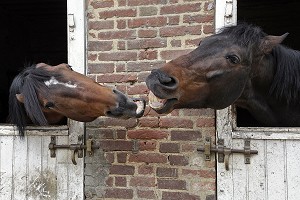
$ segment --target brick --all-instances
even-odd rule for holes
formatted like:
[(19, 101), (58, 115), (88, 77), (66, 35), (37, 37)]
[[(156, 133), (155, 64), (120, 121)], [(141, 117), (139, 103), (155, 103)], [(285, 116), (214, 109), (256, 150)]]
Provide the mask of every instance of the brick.
[(213, 22), (214, 18), (214, 15), (209, 15), (205, 14), (207, 15), (184, 15), (183, 18), (183, 22), (186, 23), (204, 23)]
[(112, 165), (110, 168), (110, 174), (125, 175), (133, 175), (135, 170), (135, 167), (131, 166), (116, 165)]
[(201, 3), (195, 3), (193, 4), (189, 4), (175, 5), (165, 6), (161, 7), (160, 13), (161, 15), (170, 14), (188, 13), (195, 12), (199, 12), (201, 9)]
[(113, 188), (109, 188), (105, 190), (105, 197), (107, 198), (124, 199), (132, 199), (133, 197), (133, 190), (131, 189), (127, 189)]
[(114, 163), (114, 157), (115, 159), (114, 153), (105, 153), (105, 158), (108, 163)]
[(215, 117), (215, 110), (211, 109), (182, 109), (183, 113), (183, 115), (188, 116), (200, 116), (211, 117)]
[(172, 47), (181, 47), (181, 40), (171, 40), (170, 43)]
[(160, 123), (160, 127), (163, 128), (171, 128), (169, 127), (176, 128), (193, 128), (193, 121), (189, 119), (180, 118), (176, 117), (177, 118), (171, 117), (173, 118), (169, 117), (168, 118), (164, 117), (165, 118), (161, 118)]
[(142, 175), (152, 175), (154, 174), (154, 170), (153, 166), (143, 165), (142, 165), (138, 167), (138, 173)]
[(125, 29), (126, 27), (126, 20), (122, 19), (116, 21), (117, 23), (117, 28), (120, 29)]
[(213, 118), (199, 118), (198, 120), (197, 118), (196, 125), (199, 127), (215, 127), (215, 119)]
[(114, 0), (106, 0), (104, 1), (93, 1), (89, 4), (95, 9), (102, 8), (110, 7), (113, 7), (114, 5)]
[(180, 131), (175, 130), (171, 131), (171, 141), (199, 141), (202, 137), (202, 135), (200, 131)]
[(139, 129), (135, 130), (128, 130), (128, 134), (127, 132), (128, 138), (135, 139), (163, 139), (168, 137), (168, 132), (166, 131), (157, 130), (145, 129)]
[(156, 5), (161, 3), (161, 0), (128, 0), (128, 6), (134, 6), (149, 5)]
[(200, 200), (200, 197), (195, 195), (191, 195), (187, 193), (183, 192), (173, 192), (163, 191), (162, 194), (162, 200), (177, 200), (181, 199), (188, 200)]
[(103, 61), (132, 61), (137, 60), (137, 52), (133, 52), (127, 51), (129, 52), (120, 51), (122, 52), (118, 52), (102, 53), (98, 53), (98, 60)]
[(154, 191), (152, 190), (146, 189), (148, 190), (139, 190), (138, 188), (137, 193), (138, 198), (151, 199), (157, 199)]
[(119, 141), (111, 140), (104, 140), (106, 141), (101, 141), (99, 142), (100, 146), (100, 148), (104, 150), (105, 151), (131, 151), (133, 147), (133, 142), (131, 141), (125, 141), (117, 140)]
[(127, 182), (126, 177), (115, 177), (115, 186), (120, 187), (126, 187), (127, 186)]
[(157, 36), (157, 30), (153, 29), (142, 29), (138, 30), (138, 37), (141, 38), (153, 38)]
[(147, 50), (143, 50), (139, 52), (138, 57), (139, 60), (156, 60), (158, 56), (158, 54), (157, 50), (153, 50), (145, 49)]
[(156, 149), (157, 143), (156, 141), (140, 141), (139, 144), (139, 150), (142, 151), (154, 151)]
[(139, 15), (142, 16), (148, 16), (157, 15), (158, 11), (158, 8), (153, 6), (149, 6), (145, 7), (140, 7), (139, 10)]
[(159, 29), (160, 36), (165, 37), (181, 36), (190, 35), (201, 35), (201, 30), (202, 26), (200, 25), (196, 25), (198, 26), (185, 26), (167, 27), (163, 27)]
[(200, 170), (186, 169), (182, 169), (182, 175), (185, 176), (190, 176), (195, 177), (197, 176), (203, 178), (212, 178), (212, 179), (216, 178), (216, 174), (215, 170)]
[(164, 143), (160, 144), (159, 152), (164, 153), (179, 153), (180, 151), (180, 145), (177, 143)]
[(114, 139), (114, 131), (110, 129), (104, 128), (87, 128), (87, 132), (89, 135), (93, 135), (93, 138), (98, 140), (99, 139)]
[(166, 156), (159, 153), (141, 153), (137, 154), (131, 154), (129, 158), (129, 162), (135, 162), (152, 163), (167, 163), (168, 158)]
[(126, 48), (126, 42), (124, 41), (118, 41), (117, 44), (117, 49), (120, 50), (125, 50)]
[(154, 17), (140, 18), (136, 18), (128, 20), (128, 28), (137, 28), (154, 27), (159, 27), (166, 26), (167, 24), (167, 18), (163, 16), (158, 16), (160, 17)]
[(180, 21), (180, 17), (178, 16), (168, 16), (168, 23), (167, 21), (168, 25), (178, 25)]
[(153, 39), (141, 39), (131, 40), (127, 42), (127, 46), (128, 50), (137, 49), (142, 49), (155, 48), (159, 48), (166, 47), (167, 45), (167, 40), (165, 39), (155, 38), (151, 38)]
[(214, 28), (212, 25), (204, 25), (203, 28), (203, 33), (206, 34), (213, 34), (215, 29)]
[(91, 30), (97, 30), (112, 29), (114, 28), (114, 21), (110, 20), (106, 20), (108, 21), (92, 21), (88, 23), (90, 31)]
[(179, 57), (180, 56), (190, 53), (193, 49), (187, 49), (183, 50), (162, 50), (160, 53), (161, 58), (167, 60), (171, 60)]
[(89, 41), (87, 47), (88, 51), (108, 51), (112, 50), (113, 46), (113, 42), (111, 41)]
[(126, 163), (127, 159), (127, 153), (121, 152), (122, 153), (118, 153), (117, 156), (117, 162), (120, 163)]
[(178, 169), (176, 168), (168, 168), (158, 167), (156, 171), (156, 175), (159, 177), (178, 177)]
[(191, 45), (190, 46), (198, 47), (199, 46), (199, 42), (202, 40), (199, 38), (195, 38), (197, 39), (189, 39), (185, 40), (185, 45), (187, 46)]
[(98, 56), (98, 55), (94, 53), (88, 52), (88, 61), (96, 61)]
[(143, 176), (139, 177), (132, 177), (130, 181), (130, 186), (137, 187), (139, 186), (144, 187), (155, 187), (155, 177), (148, 177)]
[(154, 69), (157, 69), (161, 67), (165, 64), (165, 61), (134, 61), (136, 62), (131, 61), (129, 63), (128, 61), (127, 68), (128, 72), (139, 72), (150, 71)]
[(157, 128), (159, 127), (159, 122), (158, 118), (154, 117), (143, 117), (139, 119), (139, 126), (142, 127)]
[(97, 64), (99, 63), (95, 64), (92, 63), (88, 65), (87, 69), (89, 74), (93, 74), (106, 73), (113, 73), (114, 71), (114, 63), (105, 63)]
[(127, 94), (129, 95), (144, 94), (148, 93), (148, 89), (146, 85), (142, 84), (144, 85), (137, 85), (129, 86), (127, 89)]
[(101, 83), (121, 83), (132, 82), (136, 82), (137, 78), (136, 74), (106, 74), (102, 75), (98, 75), (97, 77), (97, 81)]
[(135, 17), (137, 14), (137, 10), (133, 8), (129, 9), (121, 9), (107, 10), (99, 12), (99, 15), (101, 19), (104, 19), (116, 17)]
[(125, 39), (135, 39), (136, 37), (136, 31), (134, 30), (119, 30), (115, 31), (109, 31), (99, 32), (98, 35), (98, 39), (101, 40), (105, 40), (120, 39), (124, 40)]
[(160, 189), (165, 189), (182, 190), (186, 190), (186, 181), (182, 180), (172, 179), (160, 179), (160, 177), (157, 181), (157, 187)]
[(168, 159), (170, 163), (170, 165), (183, 166), (185, 166), (189, 164), (189, 163), (188, 159), (184, 156), (178, 155), (170, 155), (168, 158)]

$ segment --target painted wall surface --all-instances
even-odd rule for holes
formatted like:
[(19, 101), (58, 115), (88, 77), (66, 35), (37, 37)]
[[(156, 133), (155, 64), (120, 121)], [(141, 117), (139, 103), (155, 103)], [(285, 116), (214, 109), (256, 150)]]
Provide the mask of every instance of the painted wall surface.
[[(94, 157), (86, 157), (85, 180), (85, 194), (87, 199), (163, 199), (208, 200), (215, 199), (216, 180), (215, 173), (215, 161), (206, 162), (202, 154), (196, 151), (197, 147), (203, 144), (203, 139), (207, 136), (215, 136), (215, 111), (210, 109), (183, 109), (174, 111), (167, 115), (158, 115), (147, 106), (145, 116), (139, 119), (124, 120), (102, 117), (86, 125), (87, 135), (92, 135), (101, 146), (100, 150), (96, 151)], [(148, 90), (145, 83), (145, 79), (153, 69), (157, 69), (167, 62), (194, 49), (202, 38), (212, 34), (214, 30), (214, 0), (87, 0), (87, 7), (87, 50), (87, 74), (98, 82), (116, 88), (132, 97), (142, 96), (147, 99)]]

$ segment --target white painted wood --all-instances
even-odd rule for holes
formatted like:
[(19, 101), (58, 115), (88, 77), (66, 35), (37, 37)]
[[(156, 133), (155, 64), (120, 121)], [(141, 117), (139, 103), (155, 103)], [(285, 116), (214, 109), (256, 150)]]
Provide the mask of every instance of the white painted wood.
[[(244, 139), (251, 138), (251, 148), (258, 150), (258, 155), (251, 156), (251, 164), (244, 164), (244, 156), (237, 154), (230, 155), (229, 162), (229, 171), (226, 171), (223, 163), (217, 163), (217, 199), (222, 200), (299, 200), (300, 198), (300, 145), (300, 128), (274, 128), (260, 127), (244, 128), (236, 127), (236, 123), (233, 119), (232, 107), (217, 111), (217, 123), (216, 138), (225, 140), (225, 147), (244, 149)], [(216, 32), (222, 27), (228, 25), (224, 17), (226, 9), (225, 3), (229, 1), (216, 0)], [(233, 16), (229, 23), (236, 24), (236, 0), (233, 0)]]

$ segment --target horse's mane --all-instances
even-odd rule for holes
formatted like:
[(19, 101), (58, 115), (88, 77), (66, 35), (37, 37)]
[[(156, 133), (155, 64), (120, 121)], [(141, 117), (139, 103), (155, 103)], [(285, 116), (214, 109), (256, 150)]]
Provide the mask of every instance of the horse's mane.
[[(283, 102), (289, 104), (297, 103), (300, 97), (300, 52), (296, 50), (291, 49), (282, 45), (278, 45), (271, 51), (271, 57), (273, 57), (274, 65), (274, 77), (269, 92), (270, 95)], [(240, 22), (237, 26), (227, 27), (223, 28), (220, 34), (225, 35), (229, 37), (233, 40), (236, 45), (242, 46), (255, 52), (258, 49), (262, 39), (267, 35), (260, 27), (250, 24), (244, 22)]]
[(298, 103), (300, 96), (300, 52), (283, 46), (279, 45), (273, 49), (272, 53), (271, 53), (274, 59), (274, 68), (275, 72), (273, 82), (270, 89), (270, 94), (275, 96), (277, 99), (285, 101), (285, 103), (289, 104), (293, 104)]
[[(38, 96), (39, 92), (47, 97), (48, 89), (44, 83), (44, 81), (49, 80), (51, 76), (55, 76), (56, 75), (47, 71), (42, 67), (36, 69), (36, 65), (31, 65), (25, 69), (15, 77), (12, 83), (10, 88), (9, 99), (9, 114), (8, 119), (10, 123), (16, 124), (20, 135), (24, 137), (25, 128), (27, 124), (28, 120), (27, 115), (33, 123), (39, 125), (47, 125), (48, 123), (43, 112), (42, 111)], [(19, 102), (16, 97), (16, 94), (22, 94), (24, 99), (24, 104)]]

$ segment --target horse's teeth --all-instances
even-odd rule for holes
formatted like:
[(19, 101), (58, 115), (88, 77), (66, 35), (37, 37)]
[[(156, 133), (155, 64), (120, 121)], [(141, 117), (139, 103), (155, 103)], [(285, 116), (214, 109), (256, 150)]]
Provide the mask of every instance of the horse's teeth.
[(160, 109), (165, 105), (163, 104), (167, 101), (165, 99), (161, 99), (157, 97), (150, 91), (148, 98), (149, 98), (149, 106), (154, 109)]

